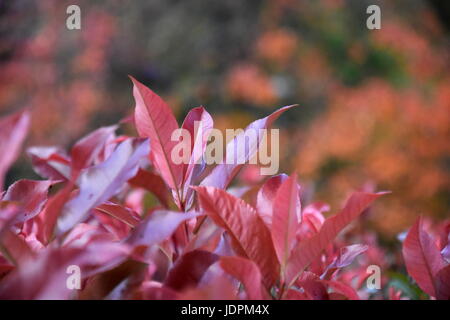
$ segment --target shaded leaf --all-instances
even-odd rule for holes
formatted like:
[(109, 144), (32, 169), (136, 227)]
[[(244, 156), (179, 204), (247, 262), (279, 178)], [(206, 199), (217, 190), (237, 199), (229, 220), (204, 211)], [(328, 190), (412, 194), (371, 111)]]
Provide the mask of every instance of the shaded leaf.
[(233, 248), (237, 254), (253, 261), (257, 264), (262, 273), (265, 285), (269, 288), (274, 284), (277, 278), (279, 270), (279, 266), (271, 238), (270, 231), (253, 208), (242, 200), (235, 197), (220, 189), (212, 187), (195, 187), (201, 208), (208, 216), (212, 218), (217, 225), (225, 229), (229, 234), (232, 240)]
[(340, 231), (359, 216), (373, 201), (384, 193), (376, 193), (376, 194), (361, 192), (354, 192), (344, 207), (340, 212), (326, 220), (318, 233), (311, 237), (301, 242), (293, 251), (289, 260), (287, 270), (287, 280), (289, 284), (296, 279), (306, 267), (318, 257), (321, 253), (334, 239), (338, 235)]

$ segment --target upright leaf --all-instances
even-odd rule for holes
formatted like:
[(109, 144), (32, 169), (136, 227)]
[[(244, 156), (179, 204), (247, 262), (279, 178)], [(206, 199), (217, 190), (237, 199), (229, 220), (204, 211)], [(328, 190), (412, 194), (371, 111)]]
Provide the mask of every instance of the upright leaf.
[(136, 102), (135, 113), (135, 122), (137, 130), (140, 136), (150, 138), (152, 148), (151, 155), (154, 164), (167, 184), (171, 189), (178, 190), (179, 186), (182, 181), (182, 176), (183, 170), (182, 166), (176, 165), (173, 161), (171, 157), (172, 150), (177, 143), (171, 139), (173, 132), (178, 129), (178, 124), (170, 108), (157, 94), (132, 77), (130, 77), (134, 84), (133, 93)]
[(273, 210), (271, 234), (275, 250), (283, 272), (292, 249), (295, 243), (297, 229), (301, 219), (300, 189), (297, 183), (297, 176), (294, 174), (283, 182), (277, 190), (273, 205)]
[(196, 187), (196, 189), (201, 209), (218, 225), (226, 230), (230, 235), (235, 252), (239, 255), (255, 262), (260, 269), (264, 279), (263, 280), (267, 288), (270, 288), (275, 282), (278, 276), (279, 266), (269, 230), (262, 220), (253, 208), (242, 200), (233, 196), (221, 189), (210, 187)]
[(433, 240), (423, 229), (421, 223), (421, 218), (419, 217), (409, 232), (403, 244), (403, 255), (408, 273), (417, 283), (422, 290), (435, 298), (437, 294), (435, 277), (439, 270), (444, 267), (444, 261), (440, 254), (439, 250)]
[(289, 177), (285, 174), (281, 174), (269, 178), (263, 185), (259, 191), (257, 195), (257, 211), (265, 223), (269, 226), (272, 224), (273, 203), (277, 192), (282, 183)]
[[(257, 120), (248, 125), (246, 129), (227, 144), (225, 156), (221, 163), (217, 165), (207, 177), (201, 183), (202, 186), (211, 186), (224, 189), (227, 187), (245, 163), (246, 163), (256, 154), (264, 136), (261, 131), (261, 129), (267, 129), (282, 113), (295, 106), (287, 106), (277, 110), (265, 118)], [(237, 152), (235, 151), (242, 152), (244, 154), (236, 154), (236, 159), (240, 159), (241, 161), (235, 161), (235, 163), (226, 163), (226, 154)], [(252, 130), (256, 132), (256, 139), (248, 139), (246, 138)], [(243, 150), (239, 150), (238, 145), (246, 145), (246, 140), (250, 140), (247, 147)]]

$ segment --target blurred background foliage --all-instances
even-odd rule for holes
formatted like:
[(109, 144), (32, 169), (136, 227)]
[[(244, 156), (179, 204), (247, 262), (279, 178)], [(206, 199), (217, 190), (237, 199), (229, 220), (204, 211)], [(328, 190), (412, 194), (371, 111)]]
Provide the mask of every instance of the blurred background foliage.
[[(449, 171), (450, 75), (449, 70), (448, 1), (407, 0), (389, 1), (341, 0), (304, 1), (290, 0), (240, 1), (111, 0), (105, 1), (15, 0), (0, 2), (0, 115), (26, 107), (33, 111), (32, 128), (26, 145), (68, 145), (94, 128), (115, 123), (132, 114), (134, 103), (128, 74), (135, 76), (167, 100), (180, 120), (192, 106), (204, 105), (213, 116), (217, 128), (236, 128), (241, 127), (281, 106), (296, 103), (301, 106), (281, 118), (276, 125), (281, 128), (281, 171), (290, 172), (297, 169), (306, 194), (314, 193), (314, 199), (330, 202), (335, 209), (351, 190), (366, 188), (390, 190), (394, 193), (379, 203), (367, 223), (390, 239), (410, 225), (419, 213), (443, 219), (449, 215)], [(82, 27), (81, 31), (65, 29), (66, 6), (77, 3), (81, 7)], [(379, 4), (382, 14), (382, 30), (368, 30), (366, 9), (369, 4)], [(28, 160), (24, 156), (10, 172), (8, 183), (23, 177), (33, 177)], [(248, 170), (241, 176), (241, 180), (256, 180)]]

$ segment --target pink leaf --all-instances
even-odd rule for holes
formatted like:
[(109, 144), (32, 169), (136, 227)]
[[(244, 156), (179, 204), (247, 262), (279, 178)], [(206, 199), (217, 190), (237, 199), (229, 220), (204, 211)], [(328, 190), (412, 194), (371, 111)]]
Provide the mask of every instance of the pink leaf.
[(301, 213), (300, 194), (299, 196), (300, 189), (297, 183), (297, 176), (294, 174), (283, 182), (277, 190), (273, 205), (272, 227), (271, 232), (273, 242), (276, 253), (283, 272), (296, 239), (296, 233), (299, 223), (301, 220)]
[(424, 230), (421, 225), (421, 218), (419, 217), (416, 222), (410, 230), (403, 244), (403, 255), (408, 273), (417, 283), (422, 290), (431, 296), (436, 297), (436, 284), (434, 278), (440, 269), (444, 268), (444, 261), (436, 245), (433, 240)]
[(152, 149), (151, 153), (153, 162), (155, 166), (159, 171), (163, 179), (171, 189), (178, 190), (179, 186), (182, 181), (182, 166), (175, 165), (171, 157), (172, 150), (177, 143), (171, 139), (173, 132), (178, 129), (178, 124), (170, 108), (157, 94), (132, 77), (130, 77), (134, 84), (133, 93), (136, 102), (135, 115), (135, 122), (137, 130), (140, 136), (150, 138)]
[(15, 218), (15, 222), (23, 222), (32, 218), (41, 212), (47, 200), (48, 189), (56, 182), (48, 181), (40, 181), (23, 179), (18, 181), (11, 185), (2, 200), (3, 201), (10, 201), (19, 203), (21, 209), (19, 214)]
[(111, 126), (107, 127), (103, 127), (96, 130), (80, 140), (72, 147), (71, 154), (72, 180), (76, 180), (81, 170), (93, 164), (94, 160), (99, 156), (104, 149), (106, 144), (110, 141), (114, 140), (115, 136), (114, 133), (117, 127), (118, 126)]
[(123, 222), (129, 226), (135, 228), (140, 222), (140, 218), (138, 214), (132, 210), (128, 208), (121, 205), (110, 202), (104, 203), (96, 208), (97, 211), (104, 213), (113, 217)]
[(261, 274), (256, 264), (249, 260), (239, 257), (222, 257), (220, 260), (220, 265), (224, 271), (232, 276), (242, 283), (246, 290), (248, 299), (253, 300), (259, 300), (263, 299), (262, 293), (261, 282), (262, 279)]
[[(187, 130), (190, 134), (191, 138), (191, 147), (190, 145), (191, 155), (189, 164), (184, 165), (184, 184), (189, 187), (192, 176), (192, 173), (195, 165), (198, 163), (199, 159), (203, 156), (211, 129), (213, 129), (213, 120), (209, 113), (202, 107), (196, 107), (198, 108), (191, 109), (185, 119), (182, 125), (182, 128)], [(199, 126), (197, 129), (195, 126), (196, 122)]]
[(326, 220), (318, 233), (311, 237), (301, 242), (293, 251), (289, 260), (287, 270), (287, 282), (292, 283), (310, 263), (314, 261), (327, 246), (332, 242), (342, 229), (359, 216), (373, 201), (384, 193), (378, 193), (374, 194), (362, 192), (356, 192), (350, 197), (345, 206), (340, 212)]
[(272, 216), (273, 202), (275, 198), (277, 192), (282, 183), (289, 177), (285, 174), (281, 174), (272, 177), (267, 180), (261, 188), (258, 193), (257, 198), (257, 211), (265, 223), (269, 226), (272, 224)]
[(233, 196), (221, 189), (210, 187), (195, 187), (199, 200), (200, 206), (217, 225), (225, 229), (229, 234), (232, 240), (233, 247), (237, 254), (253, 261), (257, 264), (261, 271), (264, 278), (264, 282), (269, 289), (275, 283), (279, 270), (279, 266), (271, 238), (270, 231), (253, 208), (242, 200)]
[(31, 159), (34, 171), (42, 177), (47, 179), (64, 181), (70, 178), (70, 160), (66, 158), (63, 154), (61, 154), (60, 150), (54, 147), (32, 147), (27, 149), (27, 153)]
[(0, 160), (0, 191), (2, 191), (4, 186), (4, 178), (6, 173), (19, 155), (20, 149), (28, 131), (30, 120), (30, 116), (28, 111), (24, 111), (0, 118), (0, 151), (1, 155)]
[(182, 213), (171, 211), (167, 211), (155, 211), (147, 218), (141, 222), (127, 240), (127, 243), (133, 246), (145, 246), (147, 247), (161, 242), (167, 239), (171, 236), (181, 223), (190, 219), (200, 216), (200, 214), (193, 212)]
[[(235, 154), (235, 163), (232, 164), (226, 163), (226, 155), (220, 164), (218, 164), (206, 178), (201, 183), (202, 186), (212, 186), (224, 189), (227, 187), (245, 163), (255, 155), (263, 138), (263, 135), (260, 129), (266, 129), (283, 113), (294, 106), (287, 106), (279, 109), (268, 116), (262, 119), (257, 120), (248, 125), (244, 132), (238, 135), (226, 145), (226, 154), (231, 153)], [(256, 133), (256, 139), (249, 139), (250, 141), (244, 150), (237, 150), (239, 145), (246, 145), (246, 134), (252, 131)], [(244, 152), (239, 154), (240, 151)]]
[(106, 161), (98, 165), (83, 170), (80, 176), (79, 188), (80, 186), (79, 194), (66, 204), (62, 213), (57, 222), (57, 235), (61, 234), (67, 231), (76, 224), (83, 221), (88, 215), (90, 210), (106, 201), (119, 192), (128, 180), (136, 174), (140, 160), (148, 154), (149, 150), (149, 144), (147, 140), (137, 139), (127, 139), (119, 145)]

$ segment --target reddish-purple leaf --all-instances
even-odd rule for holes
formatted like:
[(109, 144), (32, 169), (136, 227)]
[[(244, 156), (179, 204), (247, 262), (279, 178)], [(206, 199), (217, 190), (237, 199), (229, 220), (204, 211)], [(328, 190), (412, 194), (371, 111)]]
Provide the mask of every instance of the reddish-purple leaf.
[[(282, 113), (295, 106), (287, 106), (277, 110), (265, 118), (257, 120), (248, 125), (244, 131), (228, 143), (226, 147), (226, 153), (221, 163), (217, 165), (207, 177), (201, 183), (202, 186), (211, 186), (224, 189), (227, 187), (245, 163), (246, 163), (255, 155), (264, 136), (261, 129), (267, 129)], [(226, 158), (226, 154), (235, 154), (234, 163), (227, 163)], [(253, 130), (255, 133), (256, 139), (246, 139)], [(245, 146), (244, 150), (240, 150), (239, 146)], [(250, 140), (249, 142), (245, 140)]]
[(352, 245), (341, 248), (339, 254), (327, 268), (327, 272), (332, 271), (338, 268), (343, 268), (348, 266), (353, 262), (356, 257), (364, 252), (368, 249), (368, 245), (354, 244), (356, 245)]
[(435, 277), (439, 270), (444, 267), (444, 261), (436, 245), (433, 240), (422, 227), (421, 222), (420, 216), (410, 230), (406, 238), (403, 243), (403, 255), (408, 273), (416, 282), (423, 291), (436, 298), (436, 286)]
[(261, 188), (258, 193), (257, 198), (257, 211), (260, 216), (263, 220), (269, 227), (272, 223), (273, 203), (277, 192), (282, 183), (289, 177), (285, 174), (281, 174), (272, 177), (267, 180)]
[(356, 192), (350, 197), (345, 206), (340, 212), (326, 220), (319, 232), (310, 238), (303, 241), (293, 250), (290, 258), (289, 259), (287, 270), (287, 283), (292, 283), (310, 263), (314, 261), (321, 253), (349, 223), (356, 219), (373, 201), (384, 193), (376, 193), (376, 194), (361, 192)]
[(48, 244), (52, 238), (56, 223), (59, 216), (65, 204), (70, 198), (73, 184), (69, 183), (64, 188), (60, 190), (52, 197), (48, 200), (44, 208), (40, 214), (36, 218), (36, 222), (38, 226), (36, 236), (36, 238), (44, 244)]
[(20, 206), (20, 212), (16, 215), (14, 223), (23, 222), (32, 218), (41, 212), (47, 200), (48, 190), (55, 182), (51, 181), (40, 181), (23, 179), (16, 182), (9, 187), (2, 200), (3, 201), (17, 202)]
[(60, 150), (55, 147), (32, 147), (27, 149), (27, 153), (31, 159), (33, 168), (36, 173), (42, 177), (47, 179), (64, 181), (70, 178), (70, 161), (65, 155), (61, 154)]
[(0, 118), (0, 151), (1, 155), (0, 160), (0, 191), (2, 191), (4, 186), (4, 178), (8, 170), (19, 155), (20, 149), (28, 131), (30, 120), (30, 116), (28, 110), (23, 112), (19, 112), (2, 118)]
[(196, 286), (200, 281), (206, 270), (219, 259), (219, 256), (211, 252), (200, 250), (194, 250), (185, 254), (179, 258), (167, 276), (165, 283), (166, 286), (176, 290), (182, 290)]
[(119, 145), (106, 161), (95, 166), (83, 170), (80, 176), (79, 189), (79, 194), (67, 203), (57, 222), (57, 235), (64, 233), (78, 223), (83, 221), (88, 215), (90, 210), (106, 201), (119, 192), (124, 186), (127, 181), (136, 174), (140, 160), (148, 154), (149, 150), (149, 145), (148, 140), (136, 139), (127, 139)]
[(128, 181), (133, 186), (145, 189), (148, 191), (152, 192), (165, 207), (168, 207), (168, 190), (165, 183), (160, 176), (149, 171), (140, 168), (137, 173), (133, 178)]
[(172, 150), (178, 142), (171, 139), (172, 135), (178, 128), (177, 122), (169, 107), (157, 94), (132, 77), (130, 77), (134, 84), (133, 93), (136, 102), (135, 113), (135, 122), (137, 130), (140, 136), (150, 138), (152, 150), (151, 153), (153, 163), (160, 173), (164, 180), (171, 189), (178, 190), (182, 180), (183, 167), (179, 165), (175, 165), (171, 156)]
[(113, 217), (123, 222), (129, 226), (135, 228), (140, 222), (140, 215), (135, 212), (131, 209), (118, 204), (113, 203), (111, 202), (107, 202), (95, 208), (95, 210), (104, 213)]
[(257, 264), (263, 276), (265, 285), (269, 288), (274, 284), (278, 276), (279, 270), (279, 266), (269, 230), (262, 220), (253, 208), (242, 200), (233, 196), (221, 189), (210, 187), (195, 187), (202, 210), (212, 218), (217, 225), (225, 229), (229, 234), (232, 240), (232, 244), (234, 249), (237, 254), (253, 261)]
[(323, 283), (334, 290), (334, 292), (344, 295), (348, 300), (360, 300), (360, 299), (356, 291), (350, 286), (344, 283), (336, 281), (326, 280), (320, 280), (321, 283)]
[(294, 174), (283, 182), (277, 190), (273, 204), (273, 211), (271, 229), (271, 233), (274, 246), (282, 272), (283, 272), (292, 249), (295, 243), (297, 229), (301, 219), (300, 189), (297, 183), (297, 176)]
[(248, 300), (259, 300), (263, 299), (261, 283), (262, 278), (260, 271), (257, 266), (253, 261), (239, 257), (233, 257), (221, 257), (220, 261), (220, 265), (224, 271), (232, 276), (242, 283), (247, 293)]
[(200, 216), (200, 214), (193, 212), (182, 213), (178, 212), (163, 210), (165, 211), (156, 211), (154, 212), (137, 226), (134, 231), (127, 240), (127, 243), (133, 246), (150, 246), (161, 242), (167, 239), (171, 236), (181, 223), (190, 219)]
[(71, 160), (72, 173), (71, 171), (72, 180), (76, 180), (81, 170), (93, 164), (94, 160), (102, 153), (107, 143), (115, 139), (115, 135), (114, 133), (118, 126), (110, 126), (108, 127), (103, 127), (96, 130), (91, 133), (77, 142), (72, 148), (71, 153)]
[(440, 300), (450, 300), (450, 265), (447, 265), (437, 272), (436, 277), (436, 298)]

